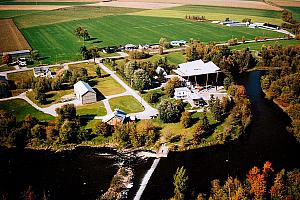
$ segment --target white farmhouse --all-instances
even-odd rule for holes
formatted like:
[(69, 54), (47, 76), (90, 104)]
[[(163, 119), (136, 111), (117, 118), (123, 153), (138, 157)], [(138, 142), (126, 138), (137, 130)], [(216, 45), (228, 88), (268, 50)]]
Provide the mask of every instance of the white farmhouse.
[(93, 103), (97, 102), (97, 96), (95, 91), (93, 90), (89, 84), (83, 81), (79, 81), (75, 84), (74, 85), (74, 90), (76, 97), (81, 103), (82, 104), (86, 104)]
[(178, 87), (180, 88), (175, 88), (174, 97), (176, 99), (186, 99), (190, 96), (191, 92), (190, 89), (189, 89), (186, 87)]
[(37, 77), (55, 78), (56, 77), (56, 73), (51, 71), (49, 68), (50, 67), (35, 67), (34, 69), (33, 67), (34, 77), (38, 78)]

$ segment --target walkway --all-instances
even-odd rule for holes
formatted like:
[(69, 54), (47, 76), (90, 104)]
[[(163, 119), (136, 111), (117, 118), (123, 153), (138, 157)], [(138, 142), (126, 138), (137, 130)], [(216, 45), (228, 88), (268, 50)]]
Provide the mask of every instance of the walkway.
[(139, 189), (134, 198), (134, 200), (140, 200), (145, 189), (153, 173), (158, 165), (159, 161), (160, 161), (161, 157), (167, 157), (169, 151), (167, 146), (165, 145), (167, 144), (162, 144), (156, 155), (158, 155), (155, 157), (157, 157), (154, 161), (152, 165), (148, 171), (145, 175), (143, 179)]

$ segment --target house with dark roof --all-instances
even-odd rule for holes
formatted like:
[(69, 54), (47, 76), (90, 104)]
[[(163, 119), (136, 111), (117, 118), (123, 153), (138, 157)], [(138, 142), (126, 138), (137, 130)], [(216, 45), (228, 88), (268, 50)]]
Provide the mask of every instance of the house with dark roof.
[(86, 104), (93, 103), (97, 102), (97, 97), (96, 93), (91, 87), (89, 84), (83, 81), (79, 81), (75, 84), (74, 85), (74, 92), (76, 96), (76, 97), (81, 103), (82, 104)]

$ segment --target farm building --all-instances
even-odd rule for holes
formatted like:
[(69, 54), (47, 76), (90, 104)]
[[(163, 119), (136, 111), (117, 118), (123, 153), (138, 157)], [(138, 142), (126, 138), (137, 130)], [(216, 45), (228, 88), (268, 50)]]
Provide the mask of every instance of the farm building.
[(50, 78), (54, 78), (56, 77), (56, 73), (51, 71), (49, 68), (50, 67), (35, 67), (34, 69), (33, 67), (34, 77), (43, 77)]
[(111, 125), (115, 125), (126, 122), (127, 118), (128, 118), (126, 113), (123, 111), (119, 109), (115, 109), (114, 112), (111, 113), (103, 118), (103, 122), (105, 122)]
[(206, 87), (215, 85), (216, 86), (220, 83), (222, 83), (222, 74), (219, 67), (214, 64), (214, 63), (210, 61), (206, 63), (204, 63), (201, 59), (195, 61), (179, 64), (178, 68), (173, 70), (174, 72), (187, 82), (187, 85), (191, 85), (197, 87)]
[(21, 50), (17, 51), (13, 51), (7, 52), (3, 52), (3, 56), (4, 55), (8, 54), (9, 55), (13, 58), (19, 57), (22, 56), (29, 56), (30, 54), (30, 50)]
[(91, 87), (89, 84), (83, 81), (79, 81), (75, 84), (74, 85), (74, 92), (76, 96), (76, 97), (81, 103), (82, 104), (95, 103), (97, 101), (97, 97), (96, 93)]
[(181, 46), (186, 44), (186, 41), (182, 40), (178, 40), (180, 41), (172, 41), (169, 43), (173, 46)]

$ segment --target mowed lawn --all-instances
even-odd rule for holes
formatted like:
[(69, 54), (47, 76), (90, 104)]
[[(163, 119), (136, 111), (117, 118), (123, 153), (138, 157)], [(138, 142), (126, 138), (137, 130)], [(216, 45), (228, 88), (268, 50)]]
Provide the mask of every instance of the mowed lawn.
[(268, 46), (269, 45), (276, 45), (274, 44), (285, 46), (296, 45), (300, 45), (300, 40), (282, 40), (278, 41), (273, 41), (261, 42), (253, 43), (243, 44), (235, 46), (232, 46), (229, 48), (239, 50), (246, 48), (249, 48), (251, 50), (256, 50), (258, 51), (262, 49), (260, 48), (264, 45)]
[(14, 99), (16, 100), (0, 101), (0, 109), (5, 110), (13, 114), (13, 115), (17, 117), (15, 118), (19, 121), (23, 120), (25, 116), (29, 114), (33, 116), (42, 121), (47, 121), (52, 120), (55, 118), (42, 112), (37, 110), (24, 100), (18, 99)]
[[(83, 42), (74, 36), (73, 32), (76, 27), (81, 26), (85, 27), (89, 32), (91, 36), (94, 40), (86, 42), (87, 46), (97, 45), (98, 46), (123, 45), (130, 43), (136, 44), (145, 43), (157, 43), (162, 36), (170, 40), (176, 40), (181, 39), (188, 40), (191, 38), (197, 39), (203, 42), (223, 42), (233, 38), (242, 38), (243, 36), (247, 39), (253, 39), (257, 36), (274, 37), (283, 36), (281, 34), (265, 30), (255, 29), (251, 29), (244, 27), (229, 27), (207, 23), (199, 23), (187, 21), (183, 19), (126, 15), (108, 16), (97, 18), (84, 20), (72, 21), (44, 26), (25, 28), (21, 30), (33, 49), (38, 49), (41, 55), (46, 58), (43, 62), (50, 63), (61, 61), (76, 60), (81, 59), (79, 49)], [(102, 41), (99, 43), (93, 43), (93, 41)]]
[(132, 96), (120, 96), (122, 97), (118, 97), (110, 99), (109, 98), (109, 103), (112, 110), (118, 108), (126, 112), (127, 113), (135, 113), (144, 111), (144, 107)]
[(103, 116), (107, 113), (104, 105), (102, 101), (99, 102), (91, 104), (84, 105), (76, 107), (77, 113), (77, 115), (82, 116), (80, 117), (89, 116)]

